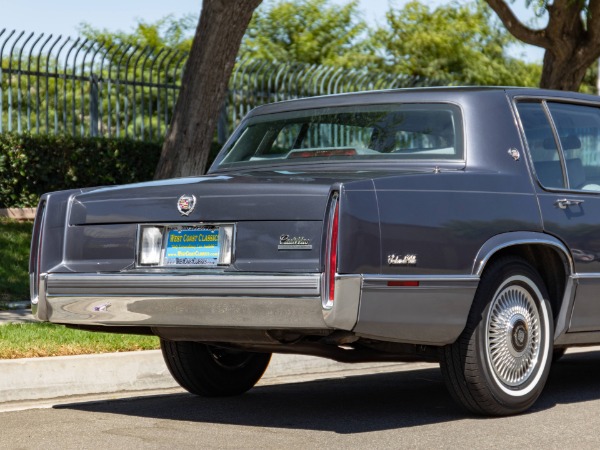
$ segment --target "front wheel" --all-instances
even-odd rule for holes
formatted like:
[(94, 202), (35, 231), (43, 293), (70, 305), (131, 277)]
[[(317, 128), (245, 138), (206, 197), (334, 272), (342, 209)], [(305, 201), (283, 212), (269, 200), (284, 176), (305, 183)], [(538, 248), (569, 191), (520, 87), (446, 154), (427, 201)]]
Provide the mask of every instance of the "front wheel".
[(496, 415), (507, 415), (521, 412), (529, 408), (537, 400), (546, 382), (552, 359), (552, 348), (553, 318), (546, 288), (537, 271), (521, 258), (504, 258), (491, 265), (482, 276), (464, 331), (456, 342), (443, 348), (440, 356), (442, 372), (447, 385), (454, 399), (468, 410), (479, 414)]
[(268, 365), (271, 357), (271, 353), (256, 353), (230, 349), (189, 341), (171, 341), (160, 339), (161, 348), (165, 362), (171, 374), (178, 384), (189, 392), (197, 395), (209, 397), (239, 395), (251, 389), (262, 376)]

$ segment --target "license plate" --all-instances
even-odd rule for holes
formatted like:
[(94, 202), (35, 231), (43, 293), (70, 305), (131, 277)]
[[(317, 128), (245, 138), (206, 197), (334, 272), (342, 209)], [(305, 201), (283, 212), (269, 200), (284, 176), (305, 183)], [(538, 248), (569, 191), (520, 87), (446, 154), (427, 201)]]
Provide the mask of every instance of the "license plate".
[(212, 228), (198, 228), (176, 229), (168, 229), (164, 246), (164, 264), (171, 266), (183, 265), (206, 266), (213, 266), (219, 263), (221, 248), (219, 238), (219, 227)]

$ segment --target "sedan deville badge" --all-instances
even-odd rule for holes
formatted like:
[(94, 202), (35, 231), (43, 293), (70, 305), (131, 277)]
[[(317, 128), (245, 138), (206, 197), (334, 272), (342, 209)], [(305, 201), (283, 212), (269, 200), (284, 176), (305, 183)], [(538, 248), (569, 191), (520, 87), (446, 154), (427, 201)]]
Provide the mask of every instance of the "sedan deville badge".
[(182, 215), (187, 216), (193, 211), (196, 203), (196, 197), (193, 195), (183, 195), (178, 199), (177, 206), (179, 211)]
[(416, 265), (417, 263), (417, 256), (413, 254), (409, 254), (402, 257), (398, 256), (394, 254), (390, 254), (392, 255), (388, 255), (388, 264), (391, 265)]
[(311, 240), (303, 237), (291, 237), (285, 234), (280, 236), (280, 243), (278, 246), (278, 250), (312, 250)]

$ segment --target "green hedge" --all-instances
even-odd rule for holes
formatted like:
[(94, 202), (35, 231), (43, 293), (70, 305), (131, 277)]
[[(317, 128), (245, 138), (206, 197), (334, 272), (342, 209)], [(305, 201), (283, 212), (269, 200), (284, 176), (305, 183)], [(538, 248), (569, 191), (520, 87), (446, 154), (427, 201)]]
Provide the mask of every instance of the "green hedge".
[(29, 280), (28, 269), (29, 251), (33, 224), (30, 222), (18, 222), (5, 218), (0, 217), (0, 311), (4, 302), (19, 301), (24, 301), (29, 299)]
[(152, 179), (160, 154), (162, 142), (147, 142), (118, 138), (86, 138), (66, 136), (0, 134), (0, 208), (15, 207), (33, 207), (37, 205), (40, 195), (46, 192), (65, 189), (136, 182)]

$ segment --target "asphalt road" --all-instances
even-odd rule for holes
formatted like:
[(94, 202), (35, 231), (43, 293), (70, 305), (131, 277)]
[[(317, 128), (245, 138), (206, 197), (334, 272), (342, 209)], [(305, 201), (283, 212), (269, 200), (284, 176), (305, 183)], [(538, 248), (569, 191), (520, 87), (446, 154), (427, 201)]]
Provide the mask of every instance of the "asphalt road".
[(327, 380), (312, 376), (301, 381), (258, 386), (244, 396), (222, 399), (201, 399), (178, 390), (165, 391), (160, 395), (103, 401), (71, 401), (59, 406), (0, 413), (0, 448), (103, 448), (119, 449), (184, 448), (287, 448), (296, 449), (319, 448), (499, 448), (504, 449), (599, 448), (600, 442), (600, 351), (567, 355), (553, 367), (545, 393), (529, 413), (507, 418), (481, 418), (468, 415), (457, 409), (446, 392), (437, 366), (429, 364), (409, 365), (396, 372), (345, 376), (328, 374)]

